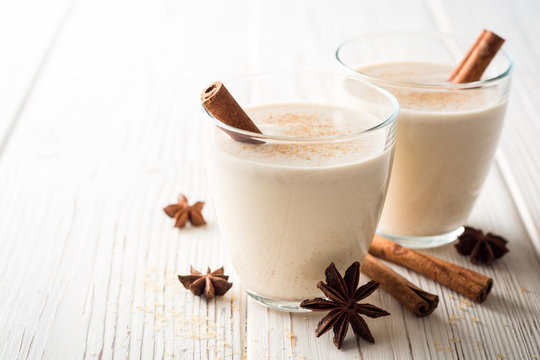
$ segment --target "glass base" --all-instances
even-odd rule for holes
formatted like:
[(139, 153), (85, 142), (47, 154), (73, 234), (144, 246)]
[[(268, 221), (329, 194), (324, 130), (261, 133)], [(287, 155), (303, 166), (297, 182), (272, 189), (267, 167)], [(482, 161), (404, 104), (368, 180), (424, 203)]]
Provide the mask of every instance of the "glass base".
[(299, 313), (306, 312), (311, 312), (311, 310), (305, 309), (299, 306), (302, 301), (295, 301), (277, 300), (269, 298), (262, 296), (250, 291), (251, 290), (246, 290), (246, 293), (258, 303), (265, 306), (275, 310), (287, 312), (295, 312)]
[(389, 234), (379, 230), (377, 230), (377, 234), (381, 236), (389, 239), (397, 243), (402, 246), (409, 248), (433, 248), (442, 246), (450, 243), (456, 240), (464, 231), (464, 227), (460, 227), (456, 229), (446, 233), (432, 236), (405, 236)]

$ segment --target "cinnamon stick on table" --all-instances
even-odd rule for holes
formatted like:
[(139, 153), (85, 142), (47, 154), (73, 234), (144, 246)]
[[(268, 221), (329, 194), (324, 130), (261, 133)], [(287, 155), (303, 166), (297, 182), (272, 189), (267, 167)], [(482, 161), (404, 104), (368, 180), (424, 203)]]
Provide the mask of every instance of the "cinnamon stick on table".
[(493, 59), (505, 40), (494, 33), (484, 29), (480, 35), (459, 64), (453, 71), (448, 80), (457, 83), (464, 83), (476, 81), (480, 79), (485, 70)]
[[(205, 89), (201, 95), (202, 104), (210, 114), (222, 122), (234, 128), (261, 134), (261, 132), (234, 98), (227, 89), (221, 82), (218, 81), (213, 83)], [(238, 141), (252, 143), (262, 143), (262, 141), (254, 139), (249, 136), (222, 129), (226, 132), (234, 139)]]
[(373, 240), (369, 249), (369, 253), (374, 256), (399, 264), (433, 279), (448, 287), (473, 300), (480, 303), (484, 301), (491, 290), (493, 285), (493, 279), (473, 271), (445, 261), (432, 256), (403, 247), (381, 236), (375, 235)]
[(427, 292), (416, 286), (371, 255), (367, 254), (361, 267), (361, 272), (368, 276), (372, 279), (380, 283), (381, 287), (417, 316), (422, 317), (426, 316), (432, 313), (438, 305), (439, 300), (438, 296)]

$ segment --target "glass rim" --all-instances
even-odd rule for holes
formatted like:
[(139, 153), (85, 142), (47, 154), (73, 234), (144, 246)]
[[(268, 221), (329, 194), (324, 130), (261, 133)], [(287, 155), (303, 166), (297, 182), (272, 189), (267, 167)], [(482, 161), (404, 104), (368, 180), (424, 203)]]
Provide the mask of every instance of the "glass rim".
[(304, 137), (280, 135), (274, 135), (262, 134), (236, 128), (229, 125), (217, 119), (201, 104), (202, 109), (213, 121), (215, 125), (227, 131), (235, 134), (242, 135), (255, 140), (260, 140), (264, 142), (270, 141), (275, 143), (280, 142), (302, 142), (315, 143), (348, 141), (357, 137), (361, 137), (391, 125), (397, 120), (400, 110), (400, 106), (394, 95), (389, 91), (375, 84), (373, 84), (363, 79), (359, 79), (348, 75), (335, 72), (297, 70), (286, 70), (284, 71), (273, 71), (247, 74), (230, 79), (222, 82), (226, 85), (230, 83), (247, 79), (266, 76), (287, 75), (291, 76), (295, 75), (328, 76), (337, 77), (350, 80), (361, 83), (377, 91), (390, 101), (392, 108), (391, 114), (382, 121), (371, 127), (357, 132), (327, 136), (312, 136)]
[(461, 34), (455, 34), (447, 32), (431, 31), (390, 31), (384, 32), (367, 32), (346, 40), (339, 44), (335, 52), (336, 60), (347, 69), (364, 78), (370, 81), (374, 81), (394, 86), (436, 89), (447, 89), (460, 90), (482, 87), (496, 83), (507, 77), (513, 72), (514, 64), (513, 60), (503, 48), (498, 51), (504, 56), (508, 63), (504, 71), (497, 75), (486, 79), (465, 83), (426, 83), (402, 81), (398, 81), (376, 77), (359, 71), (346, 64), (341, 57), (341, 51), (348, 45), (352, 43), (372, 38), (392, 36), (405, 37), (432, 37), (441, 39), (448, 38), (453, 39), (466, 38)]

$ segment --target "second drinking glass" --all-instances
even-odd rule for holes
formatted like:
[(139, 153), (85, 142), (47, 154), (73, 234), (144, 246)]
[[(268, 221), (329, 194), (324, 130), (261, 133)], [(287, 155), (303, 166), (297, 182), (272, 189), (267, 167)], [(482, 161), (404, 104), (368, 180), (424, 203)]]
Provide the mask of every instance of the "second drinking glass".
[(378, 231), (382, 235), (410, 247), (434, 247), (454, 241), (460, 234), (484, 182), (493, 159), (503, 125), (511, 79), (512, 63), (504, 51), (499, 53), (492, 62), (482, 80), (463, 84), (453, 84), (446, 80), (467, 49), (471, 39), (465, 39), (441, 33), (384, 33), (366, 35), (345, 42), (338, 49), (336, 55), (339, 62), (351, 73), (387, 89), (397, 97), (401, 108), (395, 156), (389, 189)]

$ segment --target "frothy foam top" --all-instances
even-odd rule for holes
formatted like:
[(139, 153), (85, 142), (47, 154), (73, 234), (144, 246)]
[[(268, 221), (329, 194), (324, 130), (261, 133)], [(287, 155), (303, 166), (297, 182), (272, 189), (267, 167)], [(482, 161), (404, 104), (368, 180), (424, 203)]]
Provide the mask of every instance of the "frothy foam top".
[[(385, 134), (382, 133), (356, 137), (352, 140), (343, 141), (313, 142), (298, 142), (253, 144), (241, 143), (232, 139), (221, 130), (216, 133), (218, 147), (227, 153), (241, 159), (287, 166), (326, 166), (356, 162), (360, 160), (372, 157), (384, 151), (385, 145)], [(366, 130), (381, 123), (376, 117), (368, 113), (355, 111), (347, 108), (327, 105), (303, 103), (285, 103), (283, 104), (271, 104), (245, 108), (246, 112), (263, 133), (267, 135), (295, 137), (325, 137), (352, 134)]]
[[(389, 85), (390, 84), (380, 84), (395, 95), (398, 100), (402, 109), (411, 110), (445, 112), (456, 112), (478, 110), (494, 104), (497, 100), (496, 88), (478, 88), (459, 90), (441, 90)], [(419, 84), (452, 84), (446, 80), (453, 70), (453, 65), (437, 63), (421, 62), (390, 62), (371, 65), (359, 68), (358, 71), (380, 79)]]

